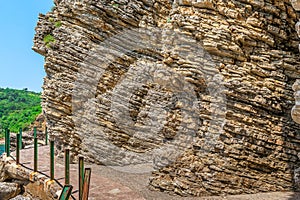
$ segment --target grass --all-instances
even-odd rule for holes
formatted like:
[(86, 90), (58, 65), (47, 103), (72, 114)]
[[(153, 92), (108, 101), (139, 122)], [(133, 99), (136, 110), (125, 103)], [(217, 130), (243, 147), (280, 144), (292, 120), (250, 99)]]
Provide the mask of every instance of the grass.
[(47, 34), (49, 35), (44, 36), (43, 40), (46, 46), (46, 47), (50, 48), (52, 43), (56, 42), (55, 41), (54, 35), (53, 37), (51, 34)]
[(55, 21), (54, 18), (51, 17), (47, 20), (52, 23)]
[(55, 27), (57, 28), (61, 26), (62, 25), (61, 21), (56, 21), (54, 24)]
[(116, 8), (120, 7), (118, 6), (120, 5), (116, 3), (115, 2), (112, 6)]

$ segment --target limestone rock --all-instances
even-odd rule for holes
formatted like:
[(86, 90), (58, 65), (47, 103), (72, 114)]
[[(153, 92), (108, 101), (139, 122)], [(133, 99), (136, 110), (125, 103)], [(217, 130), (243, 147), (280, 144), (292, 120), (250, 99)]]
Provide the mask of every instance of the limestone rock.
[(17, 196), (9, 200), (31, 200), (32, 198), (20, 195)]
[(293, 7), (296, 11), (300, 11), (300, 1), (298, 0), (290, 0), (290, 2), (291, 2)]
[(295, 1), (281, 0), (270, 1), (266, 0), (205, 0), (201, 1), (191, 0), (174, 1), (164, 0), (134, 0), (128, 1), (87, 0), (83, 1), (55, 1), (56, 7), (45, 15), (40, 15), (36, 30), (33, 50), (45, 56), (45, 70), (47, 74), (44, 80), (42, 105), (51, 137), (55, 139), (58, 152), (61, 156), (65, 147), (70, 147), (74, 155), (84, 155), (90, 161), (124, 169), (135, 169), (140, 165), (142, 170), (150, 168), (154, 170), (149, 184), (155, 189), (186, 195), (202, 196), (207, 195), (236, 194), (300, 189), (293, 179), (295, 170), (300, 167), (300, 160), (297, 155), (300, 149), (299, 125), (292, 120), (290, 113), (294, 103), (292, 85), (299, 76), (299, 40), (295, 27), (299, 17), (292, 5), (297, 9)]
[(292, 117), (295, 122), (300, 123), (300, 81), (298, 78), (297, 80), (294, 84), (293, 86), (293, 90), (295, 91), (294, 95), (295, 99), (295, 105), (292, 109)]
[(10, 178), (8, 174), (6, 169), (6, 165), (5, 162), (0, 162), (0, 182), (3, 182), (9, 178)]
[(1, 182), (0, 185), (0, 199), (2, 200), (6, 200), (16, 197), (21, 191), (21, 189), (19, 185), (15, 183), (11, 183)]

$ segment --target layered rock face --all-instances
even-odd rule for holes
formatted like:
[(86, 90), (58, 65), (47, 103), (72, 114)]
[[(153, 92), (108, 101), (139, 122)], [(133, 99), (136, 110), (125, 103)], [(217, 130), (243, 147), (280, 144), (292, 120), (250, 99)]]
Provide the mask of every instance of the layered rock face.
[(43, 107), (50, 133), (55, 140), (59, 151), (69, 146), (75, 154), (82, 154), (92, 161), (131, 172), (142, 172), (154, 170), (150, 182), (151, 188), (183, 195), (212, 195), (250, 193), (299, 189), (299, 175), (300, 159), (298, 155), (300, 148), (300, 139), (299, 126), (292, 119), (290, 113), (294, 103), (292, 85), (300, 74), (299, 67), (298, 38), (294, 27), (299, 17), (288, 0), (182, 0), (178, 1), (160, 0), (124, 0), (114, 1), (106, 0), (60, 1), (56, 0), (53, 11), (39, 17), (33, 49), (44, 56), (46, 74), (43, 89)]
[(293, 88), (294, 92), (295, 91), (294, 95), (295, 99), (295, 105), (292, 110), (291, 115), (292, 113), (292, 117), (294, 121), (300, 124), (300, 79), (296, 79), (298, 80), (294, 83)]
[[(295, 105), (292, 110), (291, 114), (294, 121), (300, 124), (300, 79), (297, 79), (292, 87), (295, 92), (294, 94), (295, 100)], [(298, 0), (291, 0), (292, 5), (293, 7), (296, 11), (300, 11), (300, 1)], [(300, 21), (298, 21), (295, 26), (298, 36), (299, 38), (300, 36)], [(300, 49), (300, 43), (299, 45), (299, 51)]]

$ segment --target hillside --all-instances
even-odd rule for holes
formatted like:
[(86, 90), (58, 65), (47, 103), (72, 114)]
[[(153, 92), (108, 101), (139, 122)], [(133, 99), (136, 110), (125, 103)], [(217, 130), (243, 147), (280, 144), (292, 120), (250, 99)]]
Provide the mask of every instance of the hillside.
[(8, 127), (13, 132), (18, 132), (19, 128), (26, 130), (29, 125), (34, 121), (37, 115), (41, 113), (41, 107), (40, 103), (41, 101), (40, 97), (40, 93), (31, 92), (26, 89), (20, 90), (5, 88), (7, 89), (0, 88), (0, 132), (2, 136), (5, 128)]

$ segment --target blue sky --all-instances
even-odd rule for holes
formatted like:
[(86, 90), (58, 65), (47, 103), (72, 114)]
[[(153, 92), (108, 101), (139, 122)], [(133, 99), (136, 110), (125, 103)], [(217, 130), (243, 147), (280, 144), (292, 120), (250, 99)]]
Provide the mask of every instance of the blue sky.
[(31, 48), (33, 45), (33, 39), (35, 32), (34, 28), (35, 28), (38, 18), (38, 14), (48, 12), (52, 7), (54, 5), (52, 0), (22, 0), (18, 1), (2, 1), (0, 7), (0, 21), (1, 25), (0, 34), (0, 87), (7, 87), (19, 89), (27, 88), (33, 91), (41, 91), (41, 88), (45, 74), (43, 66), (44, 58), (40, 55), (34, 52)]

